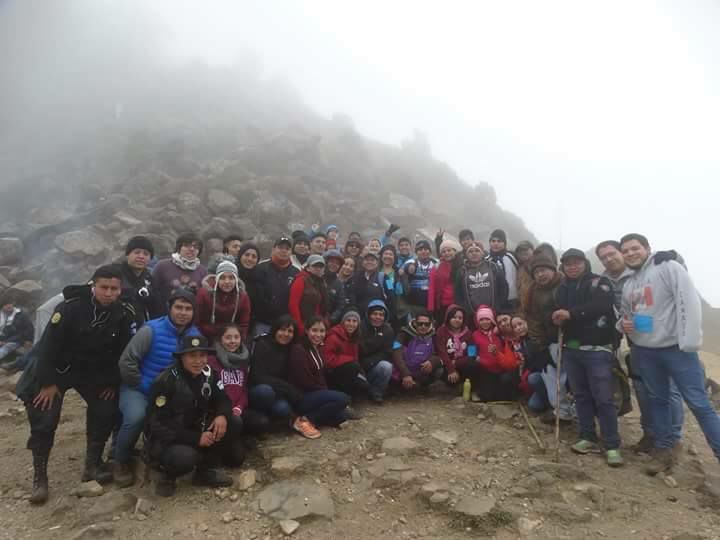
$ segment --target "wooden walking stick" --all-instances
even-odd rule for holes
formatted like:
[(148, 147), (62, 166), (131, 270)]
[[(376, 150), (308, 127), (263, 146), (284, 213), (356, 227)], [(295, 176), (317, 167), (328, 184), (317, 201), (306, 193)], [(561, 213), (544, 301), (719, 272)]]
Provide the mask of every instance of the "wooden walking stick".
[(561, 371), (562, 365), (563, 343), (564, 339), (563, 330), (559, 328), (558, 335), (558, 355), (556, 363), (556, 393), (555, 416), (555, 463), (559, 462), (560, 444), (560, 406), (561, 384)]
[(522, 415), (529, 429), (541, 452), (545, 454), (546, 448), (545, 444), (539, 436), (532, 423), (524, 406), (522, 402), (518, 402), (520, 409)]

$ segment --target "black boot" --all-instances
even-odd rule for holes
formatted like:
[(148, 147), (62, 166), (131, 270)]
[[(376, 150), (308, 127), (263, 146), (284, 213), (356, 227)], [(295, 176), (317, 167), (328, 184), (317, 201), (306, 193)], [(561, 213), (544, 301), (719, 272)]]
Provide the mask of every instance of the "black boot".
[(170, 497), (174, 495), (176, 491), (176, 482), (175, 478), (171, 476), (164, 472), (158, 474), (156, 481), (155, 490), (156, 495), (163, 497)]
[(49, 494), (47, 471), (49, 456), (49, 452), (37, 452), (33, 451), (33, 464), (34, 470), (32, 494), (29, 500), (31, 504), (39, 505), (43, 504), (47, 501)]
[(219, 469), (211, 468), (203, 468), (197, 467), (192, 479), (192, 484), (196, 486), (207, 486), (213, 488), (228, 487), (232, 486), (233, 482), (232, 478), (228, 476), (225, 472)]
[(105, 444), (96, 442), (88, 442), (87, 447), (85, 465), (82, 477), (83, 482), (94, 480), (101, 484), (106, 484), (113, 481), (112, 470), (102, 461), (102, 455)]

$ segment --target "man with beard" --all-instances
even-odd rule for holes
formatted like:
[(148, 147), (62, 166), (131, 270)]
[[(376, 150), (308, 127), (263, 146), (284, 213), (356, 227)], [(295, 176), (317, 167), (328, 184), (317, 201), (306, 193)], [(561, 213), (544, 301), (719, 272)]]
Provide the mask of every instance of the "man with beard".
[(655, 451), (652, 461), (645, 471), (652, 475), (669, 472), (673, 465), (672, 447), (674, 443), (671, 416), (670, 381), (674, 382), (698, 422), (715, 456), (720, 460), (720, 420), (704, 390), (704, 372), (697, 352), (702, 344), (702, 319), (700, 298), (685, 268), (675, 260), (662, 264), (656, 264), (647, 238), (639, 234), (627, 234), (620, 241), (625, 264), (636, 272), (626, 282), (623, 289), (621, 315), (618, 328), (625, 332), (630, 340), (633, 362), (649, 391), (653, 422)]

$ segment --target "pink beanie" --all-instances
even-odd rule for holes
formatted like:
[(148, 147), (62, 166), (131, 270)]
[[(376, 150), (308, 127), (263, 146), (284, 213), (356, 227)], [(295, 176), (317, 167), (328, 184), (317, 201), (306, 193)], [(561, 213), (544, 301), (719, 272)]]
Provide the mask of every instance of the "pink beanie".
[(478, 323), (482, 319), (487, 319), (491, 320), (494, 325), (495, 323), (495, 315), (491, 307), (486, 305), (482, 305), (477, 309), (475, 318)]

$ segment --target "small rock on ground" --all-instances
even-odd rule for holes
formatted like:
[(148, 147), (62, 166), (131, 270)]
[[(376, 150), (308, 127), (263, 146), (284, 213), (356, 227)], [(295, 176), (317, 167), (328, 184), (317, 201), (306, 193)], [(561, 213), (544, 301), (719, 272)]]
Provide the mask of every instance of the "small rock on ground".
[(282, 520), (278, 523), (283, 533), (287, 536), (291, 535), (297, 531), (300, 525), (299, 521), (291, 520)]
[(406, 437), (395, 437), (384, 440), (382, 444), (382, 451), (391, 455), (402, 455), (407, 454), (415, 450), (419, 447), (419, 444)]
[(92, 481), (84, 482), (82, 483), (71, 491), (71, 495), (73, 495), (81, 498), (100, 497), (104, 492), (103, 488), (97, 481), (93, 480)]

